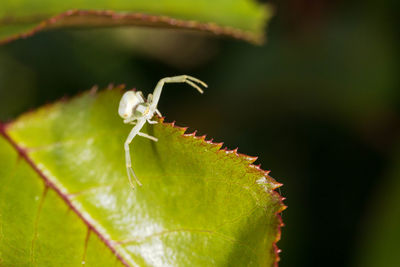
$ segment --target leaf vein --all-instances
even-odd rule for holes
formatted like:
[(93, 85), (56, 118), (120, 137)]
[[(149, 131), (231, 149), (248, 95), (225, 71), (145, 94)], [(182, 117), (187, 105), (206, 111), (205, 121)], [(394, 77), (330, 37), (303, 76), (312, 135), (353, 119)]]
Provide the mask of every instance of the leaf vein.
[(64, 201), (78, 216), (83, 222), (85, 224), (94, 232), (121, 262), (124, 265), (128, 267), (130, 266), (125, 259), (117, 249), (114, 242), (106, 237), (103, 233), (92, 224), (78, 208), (72, 203), (67, 194), (61, 191), (62, 190), (43, 173), (32, 159), (27, 155), (27, 150), (19, 146), (7, 133), (3, 124), (0, 124), (0, 133), (11, 145), (18, 153), (31, 167), (43, 180), (45, 182), (46, 186), (54, 190)]

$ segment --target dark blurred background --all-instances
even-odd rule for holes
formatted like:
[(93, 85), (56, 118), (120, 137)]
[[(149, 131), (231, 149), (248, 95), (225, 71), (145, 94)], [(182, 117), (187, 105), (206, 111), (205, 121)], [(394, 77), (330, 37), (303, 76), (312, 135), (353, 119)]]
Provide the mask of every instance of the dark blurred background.
[(290, 0), (272, 2), (276, 7), (276, 14), (268, 28), (266, 45), (257, 47), (243, 42), (212, 37), (207, 35), (169, 30), (122, 28), (48, 31), (0, 47), (0, 120), (11, 120), (22, 113), (65, 96), (72, 96), (96, 85), (103, 89), (110, 83), (128, 85), (150, 94), (159, 78), (188, 73), (209, 83), (209, 88), (202, 97), (183, 85), (169, 85), (163, 93), (159, 107), (168, 121), (176, 120), (178, 125), (195, 129), (232, 149), (239, 146), (239, 152), (259, 157), (262, 168), (272, 170), (271, 175), (284, 184), (280, 191), (288, 208), (283, 214), (285, 225), (279, 246), (282, 250), (280, 266), (400, 266), (400, 146), (399, 35), (399, 1), (328, 1)]

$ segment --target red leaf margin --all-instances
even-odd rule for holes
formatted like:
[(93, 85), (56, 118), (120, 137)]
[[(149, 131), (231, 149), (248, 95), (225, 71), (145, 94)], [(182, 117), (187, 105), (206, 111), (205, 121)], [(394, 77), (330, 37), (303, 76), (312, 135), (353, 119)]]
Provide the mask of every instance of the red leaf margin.
[(259, 172), (261, 176), (266, 177), (268, 182), (268, 183), (272, 185), (272, 190), (268, 193), (271, 193), (273, 197), (277, 199), (280, 206), (280, 209), (274, 214), (278, 217), (277, 231), (276, 229), (277, 235), (273, 243), (273, 247), (275, 256), (274, 266), (277, 267), (280, 260), (279, 253), (282, 251), (278, 248), (277, 243), (281, 238), (281, 229), (284, 225), (281, 214), (287, 207), (283, 202), (286, 198), (282, 197), (278, 192), (274, 191), (284, 185), (275, 181), (277, 180), (269, 176), (270, 170), (266, 171), (261, 169), (260, 164), (256, 165), (252, 164), (259, 158), (243, 154), (238, 152), (238, 148), (231, 150), (226, 148), (222, 148), (223, 143), (214, 143), (212, 139), (206, 141), (206, 135), (200, 136), (196, 136), (197, 130), (192, 133), (186, 133), (188, 127), (182, 127), (175, 125), (175, 121), (169, 123), (164, 121), (165, 117), (160, 118), (161, 123), (179, 130), (181, 132), (182, 136), (196, 139), (201, 141), (206, 144), (218, 149), (216, 153), (224, 153), (228, 155), (232, 155), (235, 157), (245, 161), (249, 163), (248, 167), (252, 168)]
[[(280, 260), (279, 254), (281, 251), (277, 245), (281, 238), (281, 229), (284, 225), (281, 214), (287, 207), (283, 202), (286, 198), (281, 196), (276, 190), (284, 184), (279, 183), (269, 175), (270, 171), (266, 171), (262, 169), (260, 164), (258, 165), (252, 164), (259, 158), (243, 154), (238, 152), (238, 148), (231, 150), (222, 147), (224, 142), (218, 143), (213, 142), (214, 139), (206, 140), (206, 135), (200, 136), (196, 135), (197, 131), (190, 133), (186, 133), (187, 127), (176, 126), (175, 121), (171, 122), (165, 122), (165, 117), (158, 117), (159, 122), (164, 125), (179, 131), (181, 136), (187, 138), (192, 138), (201, 141), (202, 144), (217, 148), (217, 153), (224, 153), (240, 159), (248, 163), (248, 167), (260, 173), (261, 176), (266, 177), (269, 184), (272, 185), (272, 190), (268, 191), (273, 197), (277, 199), (280, 207), (275, 214), (278, 220), (275, 239), (273, 243), (273, 250), (275, 257), (274, 267), (277, 267)], [(44, 180), (46, 187), (52, 188), (83, 221), (87, 225), (89, 230), (94, 232), (124, 265), (128, 267), (130, 266), (115, 248), (112, 243), (103, 236), (84, 216), (70, 201), (67, 196), (52, 183), (30, 158), (26, 150), (18, 145), (7, 133), (7, 128), (12, 125), (13, 120), (3, 124), (0, 120), (0, 136), (2, 136), (16, 149), (17, 153), (31, 165), (34, 171), (38, 173), (40, 177)], [(46, 109), (56, 104), (63, 103), (71, 101), (75, 98), (77, 98), (83, 94), (88, 93), (93, 96), (97, 95), (98, 86), (94, 86), (87, 92), (83, 92), (71, 98), (63, 97), (58, 101), (41, 106), (39, 109)], [(123, 84), (115, 86), (111, 83), (107, 88), (107, 90), (118, 90), (122, 95), (125, 85)], [(19, 116), (19, 118), (29, 115), (36, 111), (37, 110), (31, 110)]]
[(48, 29), (58, 28), (64, 26), (81, 26), (84, 24), (79, 22), (84, 16), (87, 25), (87, 20), (91, 19), (93, 24), (88, 26), (140, 26), (153, 27), (157, 26), (167, 28), (193, 30), (214, 34), (218, 36), (225, 36), (240, 40), (244, 40), (251, 43), (260, 45), (264, 43), (264, 36), (261, 34), (257, 34), (247, 31), (227, 26), (222, 26), (212, 22), (204, 23), (192, 20), (188, 20), (176, 19), (168, 16), (152, 15), (141, 13), (124, 13), (111, 10), (81, 10), (73, 9), (61, 13), (39, 22), (31, 29), (21, 33), (13, 35), (4, 39), (0, 39), (0, 45), (8, 43), (21, 38), (26, 38), (31, 36), (38, 32)]

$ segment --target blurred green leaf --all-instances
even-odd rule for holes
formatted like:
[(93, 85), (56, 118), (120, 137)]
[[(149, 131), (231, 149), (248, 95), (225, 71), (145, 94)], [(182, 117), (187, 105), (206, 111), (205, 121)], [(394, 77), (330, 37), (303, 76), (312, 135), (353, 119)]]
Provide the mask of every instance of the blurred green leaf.
[(121, 26), (132, 25), (190, 29), (225, 35), (257, 43), (262, 42), (265, 24), (272, 14), (272, 7), (250, 0), (198, 0), (194, 1), (178, 0), (139, 0), (135, 1), (123, 0), (112, 1), (102, 0), (80, 1), (68, 0), (64, 1), (48, 0), (37, 1), (23, 0), (21, 1), (2, 1), (0, 12), (0, 43), (31, 35), (40, 30), (54, 28), (74, 26)]
[(134, 169), (144, 186), (131, 190), (126, 176), (123, 143), (131, 127), (123, 124), (116, 111), (121, 94), (119, 90), (106, 90), (99, 94), (87, 93), (68, 102), (59, 102), (22, 116), (17, 121), (2, 127), (2, 136), (0, 140), (0, 197), (0, 264), (6, 266), (36, 265), (41, 266), (77, 266), (83, 262), (89, 266), (273, 266), (278, 259), (275, 243), (279, 240), (281, 221), (279, 214), (284, 208), (281, 197), (274, 191), (279, 185), (266, 172), (251, 164), (255, 158), (239, 154), (235, 151), (220, 150), (222, 144), (214, 144), (192, 134), (184, 134), (185, 129), (161, 121), (156, 125), (146, 125), (144, 131), (160, 139), (157, 143), (141, 137), (134, 139), (131, 148)]
[(381, 179), (380, 183), (380, 187), (375, 190), (375, 195), (366, 221), (366, 226), (363, 230), (358, 250), (357, 261), (355, 266), (373, 267), (377, 266), (394, 267), (400, 266), (400, 259), (398, 254), (400, 237), (400, 175), (400, 151), (398, 148), (392, 160), (392, 167), (387, 179)]

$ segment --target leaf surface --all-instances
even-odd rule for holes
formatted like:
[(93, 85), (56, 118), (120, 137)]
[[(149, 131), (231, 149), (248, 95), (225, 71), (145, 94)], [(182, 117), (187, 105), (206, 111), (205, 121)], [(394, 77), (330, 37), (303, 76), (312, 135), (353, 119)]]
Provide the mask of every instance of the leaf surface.
[(158, 138), (158, 143), (137, 136), (130, 145), (134, 169), (144, 186), (134, 190), (130, 188), (126, 175), (123, 143), (132, 127), (123, 124), (117, 113), (121, 90), (107, 90), (98, 94), (86, 93), (67, 102), (59, 102), (24, 115), (14, 122), (2, 127), (0, 139), (0, 159), (2, 163), (0, 170), (0, 265), (9, 266), (35, 265), (40, 266), (76, 266), (83, 263), (87, 266), (274, 266), (278, 259), (275, 243), (279, 240), (281, 221), (279, 214), (284, 208), (281, 197), (273, 190), (280, 186), (266, 172), (251, 164), (255, 158), (239, 154), (235, 151), (220, 150), (222, 144), (214, 144), (192, 134), (184, 134), (185, 129), (163, 122), (153, 125), (146, 125), (144, 131)]
[(39, 30), (63, 27), (78, 26), (91, 26), (95, 27), (102, 26), (115, 26), (132, 25), (191, 29), (225, 35), (257, 43), (263, 42), (264, 26), (272, 14), (272, 8), (267, 5), (258, 3), (253, 0), (198, 0), (194, 1), (178, 0), (138, 0), (134, 1), (124, 0), (95, 0), (85, 1), (67, 0), (63, 1), (51, 0), (32, 1), (28, 0), (2, 1), (0, 11), (0, 43), (31, 35)]

